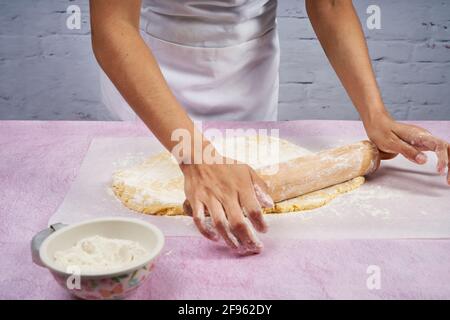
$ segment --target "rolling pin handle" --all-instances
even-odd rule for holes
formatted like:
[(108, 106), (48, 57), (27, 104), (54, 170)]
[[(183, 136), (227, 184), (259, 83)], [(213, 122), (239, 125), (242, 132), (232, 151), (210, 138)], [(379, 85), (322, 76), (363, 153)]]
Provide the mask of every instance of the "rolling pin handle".
[(381, 162), (381, 155), (379, 150), (375, 144), (371, 141), (367, 140), (365, 140), (361, 142), (365, 144), (371, 149), (371, 152), (373, 164), (366, 173), (362, 174), (364, 175), (368, 175), (373, 173), (379, 169)]

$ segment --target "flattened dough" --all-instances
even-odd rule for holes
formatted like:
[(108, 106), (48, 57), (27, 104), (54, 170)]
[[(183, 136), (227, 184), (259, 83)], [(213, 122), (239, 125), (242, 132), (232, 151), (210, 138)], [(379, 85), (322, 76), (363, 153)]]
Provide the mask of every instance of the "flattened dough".
[[(175, 160), (169, 152), (163, 152), (151, 157), (138, 165), (115, 172), (112, 178), (112, 189), (117, 198), (128, 208), (145, 214), (160, 215), (184, 215), (182, 205), (185, 198), (183, 188), (184, 181), (183, 176)], [(266, 136), (242, 136), (229, 139), (212, 141), (220, 153), (237, 160), (247, 163), (255, 169), (268, 165), (286, 161), (299, 156), (310, 154), (311, 152), (285, 140)], [(364, 183), (364, 177), (358, 177), (344, 183), (333, 186), (291, 199), (277, 203), (274, 208), (267, 209), (265, 213), (280, 213), (315, 209), (326, 204), (339, 195), (355, 189)]]

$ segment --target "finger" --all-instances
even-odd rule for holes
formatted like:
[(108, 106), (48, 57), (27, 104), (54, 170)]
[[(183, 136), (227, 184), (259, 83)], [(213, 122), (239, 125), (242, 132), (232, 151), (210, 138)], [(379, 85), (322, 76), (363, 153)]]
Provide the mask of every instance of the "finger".
[(224, 211), (222, 206), (220, 202), (214, 198), (212, 198), (206, 202), (206, 206), (211, 216), (214, 226), (219, 234), (224, 240), (229, 247), (236, 249), (239, 247), (239, 243), (235, 236), (232, 233)]
[[(438, 159), (437, 170), (440, 174), (444, 175), (446, 167), (449, 172), (447, 174), (447, 181), (450, 185), (450, 171), (449, 160), (450, 148), (448, 143), (439, 139), (435, 137), (429, 132), (420, 127), (412, 126), (411, 125), (407, 126), (400, 125), (400, 131), (404, 131), (402, 136), (405, 136), (416, 149), (420, 151), (434, 151)], [(411, 127), (415, 127), (416, 130), (411, 130)]]
[(244, 213), (248, 218), (257, 231), (262, 232), (267, 232), (267, 225), (264, 220), (261, 206), (257, 199), (254, 190), (249, 191), (244, 191), (239, 194), (239, 202)]
[[(195, 224), (200, 233), (208, 239), (214, 241), (216, 241), (220, 238), (212, 226), (206, 222), (205, 216), (204, 207), (203, 203), (194, 200), (190, 202), (185, 200), (183, 204), (184, 212), (192, 216)], [(194, 204), (191, 207), (190, 203)]]
[(269, 194), (268, 188), (265, 182), (252, 170), (250, 170), (250, 174), (253, 184), (256, 198), (262, 207), (267, 208), (271, 208), (275, 205), (272, 198)]
[(448, 166), (449, 161), (448, 150), (449, 145), (445, 142), (429, 134), (430, 135), (422, 135), (418, 142), (420, 145), (422, 150), (427, 150), (435, 152), (438, 159), (437, 168), (438, 174), (445, 175), (445, 170)]
[(445, 142), (441, 141), (439, 142), (438, 142), (435, 150), (438, 160), (437, 166), (437, 170), (439, 174), (444, 175), (449, 162), (448, 151), (448, 146)]
[(241, 249), (239, 253), (245, 254), (250, 253), (259, 253), (262, 248), (262, 244), (257, 237), (253, 230), (252, 226), (248, 223), (246, 223), (245, 218), (237, 200), (227, 199), (223, 204), (228, 220), (230, 224), (231, 230), (241, 243)]
[(393, 139), (395, 139), (395, 143), (397, 144), (399, 151), (403, 156), (409, 160), (418, 164), (425, 164), (427, 160), (427, 159), (426, 155), (409, 144), (397, 137)]
[(258, 201), (262, 207), (267, 208), (271, 208), (275, 205), (273, 200), (270, 195), (263, 191), (259, 184), (254, 184), (254, 189), (255, 195)]
[(252, 246), (249, 248), (245, 248), (244, 246), (244, 251), (241, 250), (239, 253), (243, 255), (252, 254), (256, 254), (261, 252), (263, 248), (263, 244), (262, 243), (258, 238), (258, 237), (255, 232), (254, 229), (248, 219), (244, 217), (244, 223), (245, 223), (250, 234), (250, 238), (254, 239), (252, 241), (256, 242), (256, 246)]
[(263, 179), (250, 167), (249, 166), (249, 171), (251, 179), (252, 179), (253, 183), (259, 185), (262, 191), (268, 194), (269, 194), (269, 190), (267, 185)]

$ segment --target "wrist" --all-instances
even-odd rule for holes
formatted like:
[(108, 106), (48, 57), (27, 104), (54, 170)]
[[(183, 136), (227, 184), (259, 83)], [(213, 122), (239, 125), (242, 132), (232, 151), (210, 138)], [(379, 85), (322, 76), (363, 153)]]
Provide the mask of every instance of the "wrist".
[(202, 143), (192, 149), (193, 151), (189, 153), (189, 155), (180, 158), (176, 156), (180, 168), (183, 173), (188, 169), (193, 166), (200, 164), (221, 164), (225, 163), (225, 159), (215, 147), (211, 142), (205, 139)]
[(367, 108), (367, 112), (366, 113), (361, 115), (361, 119), (365, 127), (368, 128), (376, 127), (382, 122), (388, 121), (392, 121), (393, 120), (389, 113), (383, 105), (376, 106), (375, 104), (375, 106)]

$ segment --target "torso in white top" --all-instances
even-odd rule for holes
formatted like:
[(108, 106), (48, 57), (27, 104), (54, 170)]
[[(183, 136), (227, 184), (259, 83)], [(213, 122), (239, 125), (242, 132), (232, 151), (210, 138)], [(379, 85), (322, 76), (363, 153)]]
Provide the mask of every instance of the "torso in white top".
[[(141, 15), (141, 34), (157, 60), (165, 78), (178, 100), (195, 120), (276, 120), (277, 114), (278, 92), (279, 46), (276, 28), (276, 0), (228, 0), (206, 1), (172, 0), (143, 0)], [(105, 104), (122, 119), (129, 120), (137, 118), (104, 73), (101, 78), (102, 90)]]

